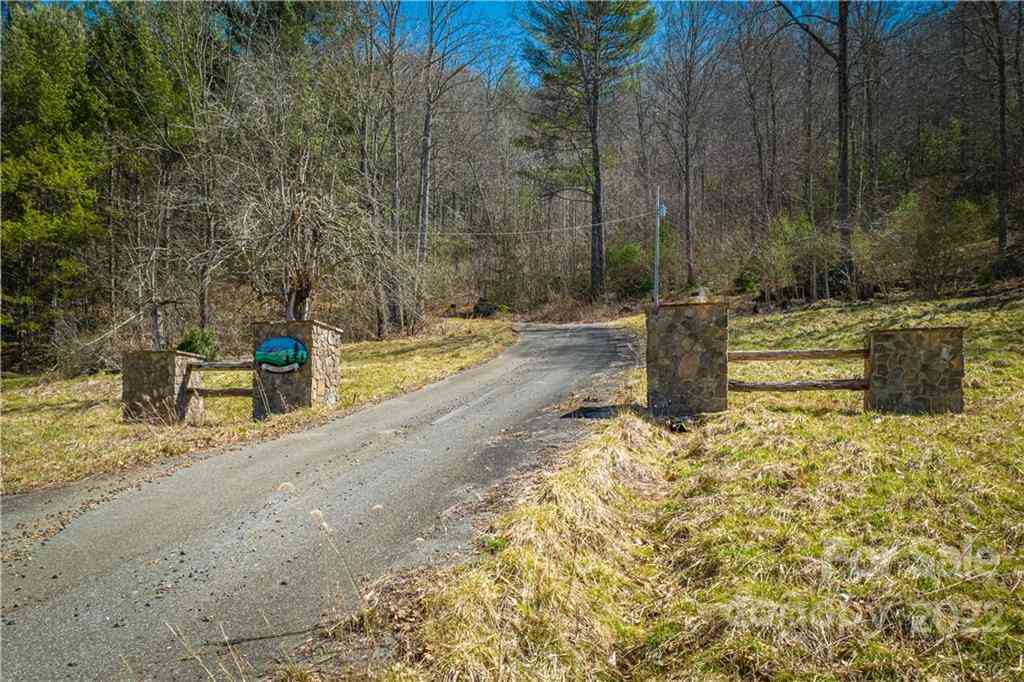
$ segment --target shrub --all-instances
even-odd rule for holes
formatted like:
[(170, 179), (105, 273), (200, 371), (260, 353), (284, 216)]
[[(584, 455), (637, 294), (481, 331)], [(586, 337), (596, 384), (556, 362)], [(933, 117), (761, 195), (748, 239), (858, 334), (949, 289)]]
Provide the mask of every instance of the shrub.
[(740, 271), (733, 280), (733, 287), (736, 293), (745, 294), (754, 294), (759, 290), (760, 284), (760, 280), (756, 272), (748, 268)]
[(48, 365), (61, 376), (67, 378), (119, 368), (121, 355), (115, 336), (104, 332), (88, 332), (83, 330), (84, 324), (71, 313), (67, 313), (55, 316), (49, 351), (40, 355), (45, 358), (44, 366)]
[(979, 247), (979, 242), (985, 239), (987, 226), (992, 220), (994, 212), (991, 206), (977, 204), (965, 198), (950, 200), (950, 187), (942, 183), (931, 183), (904, 195), (896, 208), (887, 217), (884, 229), (856, 235), (855, 247), (860, 274), (865, 283), (875, 285), (884, 291), (901, 284), (909, 284), (926, 295), (936, 296), (955, 291), (964, 284), (975, 280), (982, 267), (986, 249)]
[(902, 242), (902, 237), (898, 230), (888, 227), (872, 232), (857, 231), (854, 235), (853, 246), (860, 282), (864, 286), (877, 288), (884, 294), (889, 294), (898, 286), (907, 284), (911, 281), (909, 255)]
[(754, 255), (753, 265), (767, 302), (771, 301), (781, 290), (794, 284), (793, 253), (789, 237), (779, 225), (773, 225), (769, 238)]
[(989, 271), (991, 279), (995, 281), (1009, 279), (1024, 276), (1024, 260), (1013, 254), (1008, 255), (997, 258), (993, 263)]
[(971, 279), (979, 264), (977, 260), (978, 250), (974, 245), (985, 236), (990, 211), (967, 199), (948, 202), (948, 190), (941, 186), (923, 188), (920, 192), (908, 193), (897, 208), (891, 220), (892, 227), (906, 257), (906, 266), (913, 286), (924, 293), (933, 296), (955, 290)]
[(816, 230), (806, 217), (801, 216), (794, 219), (781, 218), (772, 224), (767, 240), (760, 244), (752, 259), (751, 265), (735, 279), (736, 288), (742, 291), (740, 284), (759, 286), (768, 302), (779, 299), (785, 295), (804, 297), (814, 291), (815, 280), (820, 283), (831, 277), (841, 259), (842, 252), (837, 235), (833, 230)]
[(834, 229), (816, 229), (803, 217), (797, 221), (800, 226), (792, 243), (794, 276), (799, 287), (806, 287), (805, 295), (817, 290), (818, 294), (834, 296), (848, 285), (848, 277), (844, 264), (844, 252), (838, 232)]
[(606, 257), (608, 273), (608, 289), (622, 298), (639, 298), (648, 295), (652, 288), (652, 281), (649, 263), (644, 255), (644, 251), (638, 243), (628, 242), (621, 246), (608, 248)]
[(184, 338), (177, 346), (177, 350), (196, 354), (201, 356), (207, 360), (215, 360), (219, 352), (218, 343), (214, 334), (210, 329), (192, 328), (186, 334)]

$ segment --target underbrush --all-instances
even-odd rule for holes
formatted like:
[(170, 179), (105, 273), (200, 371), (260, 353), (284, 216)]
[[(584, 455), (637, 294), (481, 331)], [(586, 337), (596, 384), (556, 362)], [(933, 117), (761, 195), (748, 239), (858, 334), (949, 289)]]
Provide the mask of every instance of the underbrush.
[[(121, 376), (102, 374), (67, 380), (38, 376), (4, 378), (0, 408), (3, 448), (3, 493), (18, 492), (152, 462), (170, 456), (274, 437), (319, 423), (351, 409), (415, 389), (495, 356), (514, 341), (515, 334), (506, 322), (475, 320), (442, 320), (422, 335), (385, 341), (347, 344), (342, 348), (342, 380), (339, 404), (331, 408), (304, 409), (256, 423), (251, 420), (252, 403), (250, 398), (215, 398), (205, 400), (206, 419), (201, 426), (128, 424), (121, 419)], [(208, 372), (203, 374), (204, 387), (251, 387), (250, 372)]]
[(641, 309), (642, 301), (625, 301), (614, 303), (592, 303), (570, 298), (562, 300), (549, 303), (527, 314), (520, 316), (524, 321), (546, 323), (598, 322), (613, 320), (626, 313), (631, 313)]
[[(965, 325), (967, 410), (962, 415), (898, 416), (862, 412), (860, 393), (733, 394), (727, 413), (709, 416), (683, 434), (673, 434), (634, 411), (625, 411), (564, 457), (553, 472), (543, 475), (483, 539), (482, 557), (469, 564), (421, 577), (405, 595), (406, 621), (394, 628), (395, 605), (382, 602), (349, 623), (349, 630), (392, 627), (398, 642), (391, 663), (373, 672), (381, 677), (408, 679), (1020, 679), (1024, 674), (1024, 419), (1024, 355), (1019, 346), (1024, 326), (1024, 301), (1007, 298), (876, 305), (836, 305), (791, 314), (733, 319), (732, 343), (739, 348), (856, 346), (869, 326)], [(811, 363), (755, 363), (741, 366), (744, 378), (767, 380), (858, 372), (860, 367)], [(630, 374), (624, 402), (644, 403), (643, 371)], [(317, 672), (328, 679), (338, 671)]]

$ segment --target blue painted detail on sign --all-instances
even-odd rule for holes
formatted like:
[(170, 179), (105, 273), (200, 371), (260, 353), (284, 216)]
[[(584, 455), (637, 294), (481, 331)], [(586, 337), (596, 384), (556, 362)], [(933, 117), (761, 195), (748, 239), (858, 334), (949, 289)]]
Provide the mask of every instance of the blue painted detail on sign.
[(257, 349), (254, 358), (255, 362), (264, 370), (281, 373), (296, 370), (307, 362), (309, 357), (308, 350), (303, 342), (292, 337), (276, 336), (263, 341)]

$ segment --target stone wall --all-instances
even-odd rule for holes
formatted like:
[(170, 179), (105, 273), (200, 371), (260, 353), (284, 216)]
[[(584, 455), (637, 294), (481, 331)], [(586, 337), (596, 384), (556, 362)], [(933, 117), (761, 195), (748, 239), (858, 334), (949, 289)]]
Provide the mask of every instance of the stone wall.
[(184, 421), (197, 424), (202, 421), (204, 409), (202, 396), (188, 394), (188, 388), (201, 388), (201, 373), (188, 371), (188, 362), (203, 359), (198, 355), (176, 351), (133, 351), (125, 353), (122, 366), (122, 392), (123, 414), (125, 420), (169, 424)]
[(724, 303), (695, 303), (691, 304), (665, 304), (648, 307), (646, 320), (647, 336), (648, 411), (657, 416), (679, 417), (702, 413), (727, 410), (728, 382), (728, 306)]
[(341, 352), (342, 330), (322, 323), (316, 322), (313, 329), (314, 345), (321, 351), (312, 353), (310, 362), (315, 364), (313, 376), (312, 395), (313, 404), (331, 406), (337, 404), (340, 398), (341, 390)]
[(315, 320), (263, 322), (253, 323), (254, 353), (263, 341), (274, 336), (292, 337), (301, 341), (308, 348), (309, 360), (295, 371), (284, 373), (275, 373), (261, 369), (257, 363), (254, 369), (253, 394), (253, 418), (259, 420), (273, 414), (285, 413), (303, 407), (337, 404), (340, 394), (341, 368), (340, 350), (342, 335), (342, 330)]
[(869, 356), (865, 363), (865, 375), (869, 383), (864, 399), (864, 409), (882, 412), (908, 414), (962, 412), (964, 407), (962, 383), (964, 372), (962, 328), (922, 328), (894, 330), (873, 330), (868, 335)]

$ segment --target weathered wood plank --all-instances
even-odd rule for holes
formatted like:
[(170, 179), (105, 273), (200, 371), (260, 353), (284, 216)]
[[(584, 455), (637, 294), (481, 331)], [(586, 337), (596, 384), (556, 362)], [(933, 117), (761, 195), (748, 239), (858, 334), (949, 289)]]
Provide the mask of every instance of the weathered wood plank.
[(198, 395), (205, 398), (222, 397), (246, 397), (251, 398), (253, 394), (252, 388), (245, 388), (240, 387), (236, 388), (197, 388), (189, 389), (191, 393)]
[(193, 371), (249, 371), (253, 370), (253, 359), (240, 359), (242, 360), (206, 361), (197, 361), (189, 363), (189, 368)]
[(749, 392), (755, 391), (790, 392), (820, 390), (849, 390), (862, 391), (868, 389), (868, 380), (861, 378), (851, 379), (819, 380), (784, 382), (749, 382), (733, 380), (729, 380), (728, 387), (730, 391)]
[(854, 358), (867, 358), (869, 354), (868, 348), (860, 349), (826, 349), (778, 350), (728, 351), (729, 362), (776, 361), (799, 360), (808, 360)]

